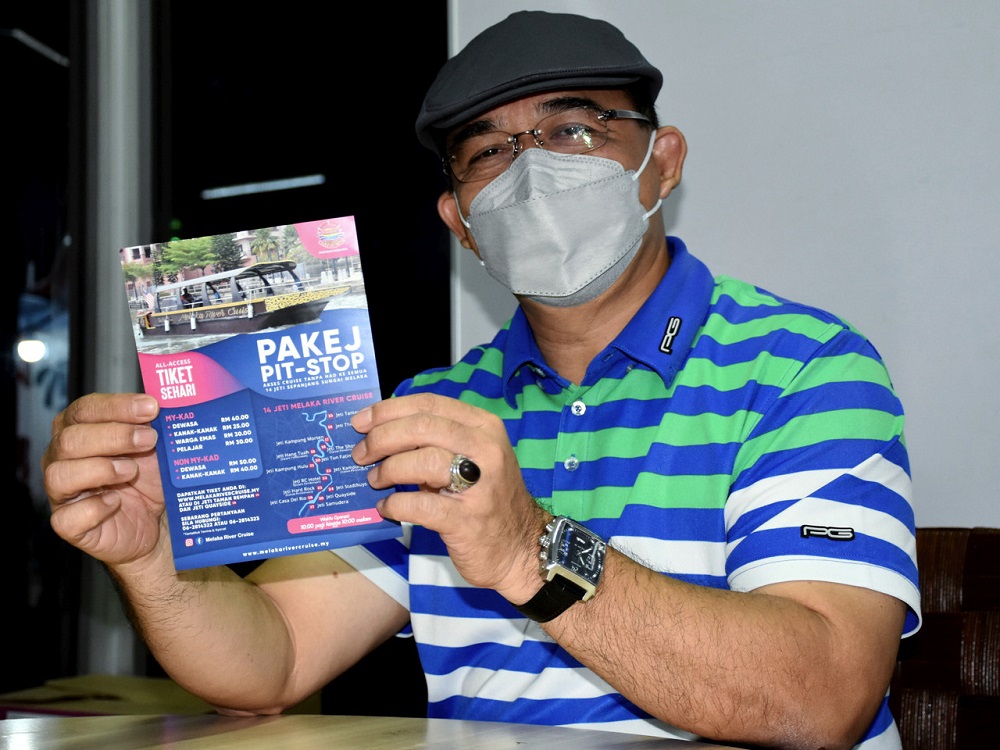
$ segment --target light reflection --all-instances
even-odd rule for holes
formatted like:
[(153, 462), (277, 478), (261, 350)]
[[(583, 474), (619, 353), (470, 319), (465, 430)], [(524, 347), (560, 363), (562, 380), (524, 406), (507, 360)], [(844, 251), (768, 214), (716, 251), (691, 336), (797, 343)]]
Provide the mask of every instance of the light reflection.
[(17, 354), (22, 361), (28, 363), (36, 363), (43, 359), (47, 353), (47, 347), (43, 341), (36, 339), (21, 339), (17, 345)]

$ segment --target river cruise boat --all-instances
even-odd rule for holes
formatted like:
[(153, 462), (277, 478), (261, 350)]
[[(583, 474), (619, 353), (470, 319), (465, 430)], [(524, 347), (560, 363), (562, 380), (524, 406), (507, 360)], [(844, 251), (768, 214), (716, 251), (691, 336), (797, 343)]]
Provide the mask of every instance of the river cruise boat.
[(143, 336), (157, 336), (207, 334), (230, 334), (259, 331), (268, 328), (304, 323), (318, 319), (331, 297), (350, 292), (351, 284), (308, 287), (295, 272), (295, 261), (262, 261), (246, 267), (153, 287), (146, 296), (147, 308), (137, 314), (138, 331)]

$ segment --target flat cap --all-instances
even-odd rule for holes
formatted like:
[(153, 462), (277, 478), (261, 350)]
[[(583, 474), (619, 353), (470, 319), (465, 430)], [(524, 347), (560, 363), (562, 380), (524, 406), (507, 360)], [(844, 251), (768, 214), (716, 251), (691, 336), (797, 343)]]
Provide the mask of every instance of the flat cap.
[(645, 83), (654, 102), (662, 84), (662, 75), (618, 29), (606, 21), (573, 14), (538, 11), (518, 11), (478, 34), (458, 53), (444, 64), (428, 90), (416, 120), (416, 135), (422, 144), (438, 153), (440, 137), (450, 129), (494, 107), (526, 95), (559, 89), (621, 87), (640, 82)]

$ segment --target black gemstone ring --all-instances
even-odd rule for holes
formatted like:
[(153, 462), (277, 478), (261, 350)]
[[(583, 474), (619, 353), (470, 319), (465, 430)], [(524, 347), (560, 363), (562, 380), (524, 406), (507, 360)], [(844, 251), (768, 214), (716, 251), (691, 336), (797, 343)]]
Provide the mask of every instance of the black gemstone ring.
[(460, 454), (456, 454), (453, 459), (450, 466), (450, 483), (446, 489), (450, 492), (455, 493), (460, 493), (475, 485), (481, 475), (481, 471), (477, 464), (467, 457)]

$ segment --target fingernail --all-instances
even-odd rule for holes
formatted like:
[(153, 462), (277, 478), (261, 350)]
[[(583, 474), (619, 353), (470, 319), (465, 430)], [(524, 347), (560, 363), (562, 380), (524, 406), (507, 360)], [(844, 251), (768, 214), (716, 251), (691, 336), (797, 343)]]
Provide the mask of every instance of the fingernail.
[(155, 399), (147, 396), (141, 396), (133, 400), (132, 408), (135, 416), (148, 419), (154, 417), (157, 412), (157, 403)]
[(112, 462), (115, 472), (118, 476), (129, 477), (133, 475), (135, 471), (135, 464), (133, 461), (126, 459), (114, 459)]
[(371, 407), (365, 407), (353, 415), (350, 420), (352, 427), (358, 431), (362, 431), (362, 428), (367, 427), (371, 421)]
[(353, 461), (360, 466), (364, 465), (364, 459), (366, 454), (366, 450), (364, 440), (359, 441), (351, 451), (351, 456)]
[(148, 449), (154, 447), (157, 441), (157, 434), (154, 428), (146, 426), (136, 426), (133, 431), (133, 443), (136, 448), (143, 449)]

